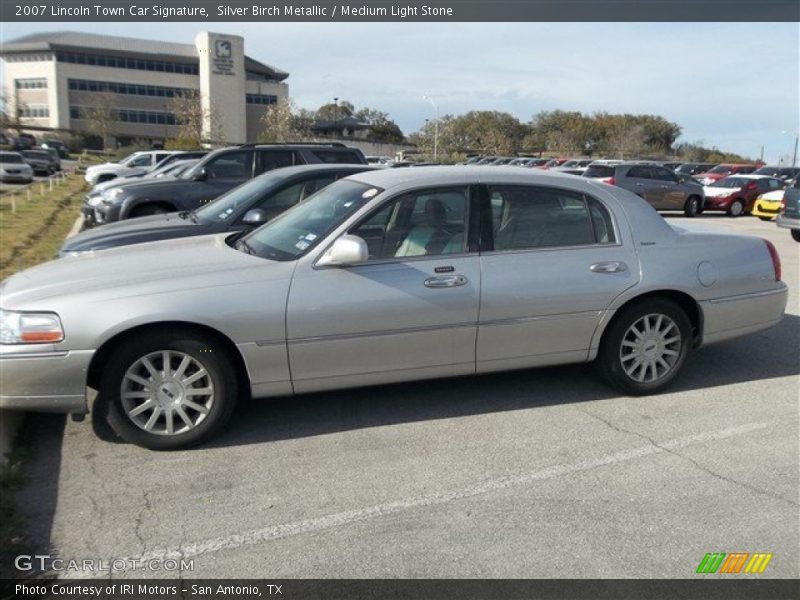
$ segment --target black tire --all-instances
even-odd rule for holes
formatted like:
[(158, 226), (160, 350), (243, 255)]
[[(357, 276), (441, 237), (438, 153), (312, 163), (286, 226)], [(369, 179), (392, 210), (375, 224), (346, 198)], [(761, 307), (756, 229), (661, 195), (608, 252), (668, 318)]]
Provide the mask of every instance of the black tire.
[[(618, 312), (604, 333), (596, 361), (596, 366), (601, 376), (609, 385), (622, 392), (631, 395), (645, 395), (659, 392), (670, 384), (680, 371), (692, 346), (692, 328), (689, 319), (681, 307), (669, 300), (658, 296), (636, 302)], [(670, 350), (678, 353), (671, 368), (660, 375), (656, 365), (656, 378), (651, 381), (638, 381), (626, 372), (623, 362), (622, 354), (623, 342), (630, 343), (630, 329), (642, 319), (651, 315), (663, 315), (672, 321), (680, 334), (680, 345), (678, 349), (672, 342)], [(649, 370), (648, 366), (643, 366), (644, 376), (648, 377)], [(670, 329), (670, 339), (675, 335)], [(651, 317), (651, 323), (657, 319)]]
[[(230, 358), (225, 348), (214, 341), (185, 330), (168, 330), (161, 332), (150, 332), (139, 335), (117, 348), (106, 362), (98, 395), (102, 402), (97, 406), (106, 412), (106, 420), (116, 434), (128, 442), (154, 450), (170, 450), (190, 447), (208, 441), (224, 427), (234, 411), (238, 394), (238, 381)], [(170, 371), (174, 374), (179, 371), (184, 356), (192, 358), (189, 368), (199, 365), (206, 373), (194, 383), (212, 391), (212, 401), (204, 403), (202, 398), (197, 401), (207, 410), (203, 413), (181, 404), (184, 413), (197, 423), (183, 431), (167, 432), (167, 412), (171, 413), (174, 428), (186, 428), (188, 424), (179, 419), (176, 412), (164, 408), (171, 398), (174, 405), (189, 397), (196, 399), (200, 396), (177, 393), (178, 401), (165, 387), (154, 392), (155, 400), (147, 395), (146, 388), (141, 387), (142, 400), (128, 400), (129, 403), (137, 403), (133, 410), (150, 401), (153, 408), (140, 412), (140, 425), (127, 413), (122, 395), (124, 385), (140, 385), (125, 377), (130, 369), (135, 369), (143, 357), (148, 357), (159, 375), (164, 375), (163, 362), (159, 365), (158, 358), (165, 351), (171, 352)], [(146, 431), (141, 421), (148, 420), (156, 413), (155, 406), (160, 411), (153, 422), (154, 432)], [(190, 373), (190, 377), (200, 373), (200, 367)], [(192, 384), (187, 384), (179, 389), (191, 389)]]
[(735, 217), (744, 215), (745, 209), (744, 203), (741, 199), (737, 199), (732, 202), (727, 211), (728, 216)]
[(768, 222), (773, 220), (772, 217), (768, 217), (760, 216), (758, 218), (763, 221)]
[(800, 229), (792, 229), (791, 231), (791, 235), (794, 240), (798, 242), (800, 242)]
[(171, 210), (162, 204), (150, 203), (139, 206), (133, 209), (130, 216), (133, 218), (138, 217), (155, 215), (160, 214), (165, 214)]
[(698, 196), (690, 196), (686, 201), (683, 210), (686, 217), (692, 218), (697, 216), (700, 212), (700, 207), (701, 201)]

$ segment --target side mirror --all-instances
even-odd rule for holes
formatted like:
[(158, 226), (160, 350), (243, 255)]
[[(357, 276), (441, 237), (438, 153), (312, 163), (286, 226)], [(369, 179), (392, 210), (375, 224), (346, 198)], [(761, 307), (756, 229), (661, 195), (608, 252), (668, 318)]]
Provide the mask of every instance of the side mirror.
[(208, 178), (208, 173), (205, 168), (201, 168), (196, 172), (195, 172), (192, 178), (195, 181), (202, 181)]
[(246, 212), (242, 220), (243, 224), (250, 226), (258, 226), (264, 223), (268, 220), (268, 216), (265, 210), (259, 209), (251, 209)]
[(343, 235), (335, 241), (331, 247), (327, 250), (317, 262), (317, 266), (345, 266), (358, 264), (366, 262), (369, 256), (369, 252), (366, 242), (360, 237), (353, 235)]

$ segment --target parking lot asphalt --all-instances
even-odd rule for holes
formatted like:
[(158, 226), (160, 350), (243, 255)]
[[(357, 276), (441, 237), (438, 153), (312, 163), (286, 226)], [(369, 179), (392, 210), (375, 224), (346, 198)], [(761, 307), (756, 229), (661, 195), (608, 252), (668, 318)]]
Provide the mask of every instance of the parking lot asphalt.
[(790, 293), (786, 318), (771, 330), (696, 351), (676, 384), (665, 394), (639, 398), (619, 396), (600, 383), (588, 364), (370, 388), (254, 402), (242, 408), (223, 436), (210, 445), (189, 451), (159, 453), (96, 438), (89, 423), (72, 423), (59, 416), (35, 416), (28, 431), (34, 450), (29, 485), (19, 494), (40, 549), (70, 559), (177, 557), (193, 560), (193, 569), (182, 572), (113, 572), (113, 576), (257, 577), (294, 578), (339, 577), (464, 577), (475, 578), (650, 577), (691, 578), (706, 552), (768, 552), (774, 555), (762, 577), (800, 577), (799, 467), (800, 319), (800, 247), (785, 230), (751, 217), (735, 219), (710, 214), (696, 221), (769, 239), (778, 247)]

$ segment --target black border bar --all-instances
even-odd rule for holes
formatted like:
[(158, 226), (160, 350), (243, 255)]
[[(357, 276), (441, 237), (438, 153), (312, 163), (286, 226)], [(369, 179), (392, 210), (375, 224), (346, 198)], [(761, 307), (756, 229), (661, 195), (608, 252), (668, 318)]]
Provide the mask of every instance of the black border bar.
[[(123, 22), (203, 22), (228, 21), (251, 22), (393, 22), (525, 22), (800, 22), (800, 2), (796, 0), (421, 0), (95, 0), (0, 0), (0, 22), (79, 22), (92, 21)], [(278, 8), (278, 13), (253, 15), (253, 5)], [(105, 9), (122, 9), (122, 13), (104, 16), (96, 14), (96, 4)], [(154, 13), (155, 5), (172, 9), (182, 9), (180, 14)], [(248, 10), (240, 15), (230, 11), (220, 14), (219, 7), (226, 6)], [(133, 6), (149, 9), (146, 15), (134, 14)], [(423, 10), (424, 6), (445, 11), (434, 14)], [(401, 16), (400, 11), (406, 7), (416, 8)], [(204, 14), (199, 14), (191, 9), (204, 9)]]

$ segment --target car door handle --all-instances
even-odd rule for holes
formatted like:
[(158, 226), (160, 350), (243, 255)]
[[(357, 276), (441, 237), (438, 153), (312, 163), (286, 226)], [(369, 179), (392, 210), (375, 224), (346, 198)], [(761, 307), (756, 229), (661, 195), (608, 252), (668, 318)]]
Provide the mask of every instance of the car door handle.
[(614, 261), (610, 261), (606, 262), (593, 263), (589, 268), (592, 272), (599, 273), (608, 273), (623, 272), (627, 270), (627, 266), (624, 262)]
[(466, 277), (462, 275), (444, 275), (440, 276), (430, 277), (424, 281), (424, 286), (431, 288), (441, 288), (456, 287), (465, 285), (468, 281)]

